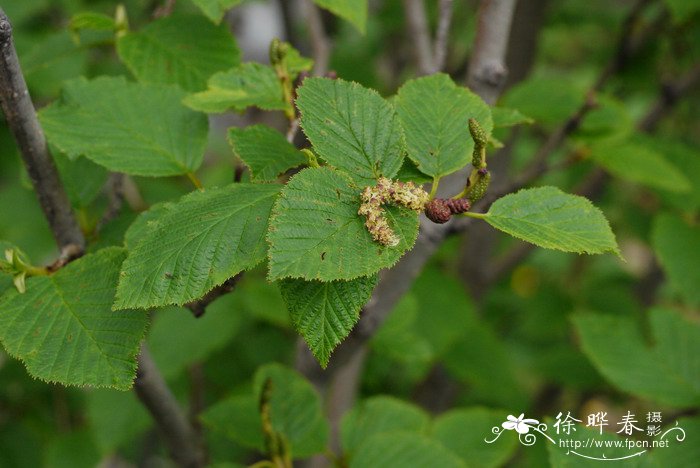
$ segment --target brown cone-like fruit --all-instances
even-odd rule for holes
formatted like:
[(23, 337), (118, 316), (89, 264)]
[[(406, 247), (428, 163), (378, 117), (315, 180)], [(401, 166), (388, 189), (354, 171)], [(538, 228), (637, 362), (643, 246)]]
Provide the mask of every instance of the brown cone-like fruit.
[(428, 218), (435, 223), (442, 224), (447, 222), (451, 217), (452, 212), (450, 208), (444, 199), (437, 198), (432, 200), (426, 205), (425, 209), (425, 213)]
[(467, 212), (471, 208), (471, 204), (469, 200), (465, 198), (460, 199), (449, 199), (445, 200), (445, 203), (450, 210), (452, 214), (459, 214)]

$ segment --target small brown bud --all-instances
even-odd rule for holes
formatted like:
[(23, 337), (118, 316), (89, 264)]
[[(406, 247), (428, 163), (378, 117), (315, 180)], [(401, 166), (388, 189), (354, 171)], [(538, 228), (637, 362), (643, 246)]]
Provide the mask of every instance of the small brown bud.
[(428, 218), (435, 223), (440, 224), (445, 223), (450, 220), (452, 212), (450, 208), (444, 199), (436, 198), (427, 203), (425, 209), (425, 213)]

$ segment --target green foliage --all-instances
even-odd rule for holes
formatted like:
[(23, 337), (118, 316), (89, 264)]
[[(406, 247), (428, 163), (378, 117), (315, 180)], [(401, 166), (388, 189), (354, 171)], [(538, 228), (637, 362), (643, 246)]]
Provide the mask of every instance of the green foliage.
[(90, 468), (100, 463), (100, 455), (92, 439), (91, 434), (87, 431), (83, 430), (70, 433), (66, 435), (62, 435), (52, 440), (46, 451), (46, 466), (58, 468)]
[(351, 456), (364, 442), (379, 435), (405, 432), (425, 433), (429, 423), (429, 417), (422, 409), (393, 397), (385, 396), (376, 396), (365, 400), (354, 406), (352, 410), (345, 414), (341, 422), (341, 440), (344, 453)]
[(273, 429), (284, 437), (289, 444), (293, 458), (309, 456), (321, 452), (325, 449), (329, 428), (323, 413), (319, 396), (309, 382), (294, 371), (278, 364), (269, 364), (259, 369), (256, 373), (254, 379), (255, 394), (259, 402), (263, 386), (268, 379), (271, 381), (270, 410), (270, 417)]
[(185, 104), (195, 110), (208, 113), (221, 113), (230, 109), (241, 110), (254, 106), (264, 110), (285, 110), (289, 105), (285, 100), (282, 86), (275, 72), (271, 67), (252, 62), (248, 62), (230, 70), (213, 74), (207, 83), (207, 90), (187, 96), (184, 100)]
[(463, 468), (467, 466), (455, 455), (446, 449), (439, 443), (419, 434), (411, 433), (392, 433), (388, 434), (381, 434), (368, 440), (358, 448), (349, 463), (349, 468), (371, 468), (375, 467), (394, 468), (403, 468), (409, 466), (417, 468), (431, 468), (437, 466), (445, 468)]
[(130, 443), (141, 433), (148, 429), (151, 423), (150, 416), (140, 403), (135, 392), (125, 392), (108, 389), (90, 389), (86, 395), (86, 415), (91, 428), (94, 439), (101, 453), (107, 455), (115, 452), (118, 448), (126, 446)]
[(521, 191), (506, 196), (496, 201), (485, 215), (478, 215), (494, 227), (509, 234), (539, 246), (563, 251), (594, 254), (608, 252), (619, 253), (615, 238), (602, 212), (584, 197), (567, 194), (554, 187), (541, 187)]
[(259, 403), (254, 395), (248, 393), (241, 395), (235, 395), (221, 400), (205, 410), (200, 417), (207, 428), (221, 434), (242, 445), (263, 452), (264, 448), (264, 440), (261, 421), (258, 407)]
[(444, 74), (438, 74), (409, 81), (399, 89), (395, 104), (405, 135), (409, 157), (415, 162), (420, 171), (436, 179), (463, 168), (469, 161), (475, 143), (470, 136), (467, 123), (470, 118), (477, 119), (487, 136), (493, 128), (490, 108), (477, 96), (466, 88), (456, 86), (449, 76)]
[(661, 264), (666, 272), (672, 285), (680, 292), (687, 303), (696, 306), (700, 305), (700, 268), (700, 229), (696, 226), (690, 226), (678, 218), (668, 214), (663, 214), (655, 217), (652, 235), (652, 244)]
[(501, 107), (491, 107), (491, 113), (494, 127), (508, 127), (523, 124), (530, 124), (535, 123), (533, 119), (525, 115), (516, 109)]
[[(403, 1), (310, 0), (321, 7), (330, 53), (327, 78), (300, 78), (314, 63), (285, 42), (250, 44), (261, 33), (257, 20), (279, 9), (253, 5), (223, 16), (243, 0), (121, 1), (89, 0), (24, 0), (5, 2), (24, 76), (40, 116), (58, 171), (87, 242), (86, 256), (73, 260), (54, 240), (8, 125), (0, 124), (0, 207), (0, 465), (16, 467), (168, 464), (164, 433), (131, 387), (140, 343), (146, 343), (161, 374), (193, 426), (211, 467), (286, 466), (319, 454), (342, 467), (598, 466), (540, 438), (533, 447), (520, 447), (517, 433), (508, 431), (492, 444), (484, 442), (509, 413), (545, 420), (561, 409), (584, 421), (569, 438), (583, 441), (595, 436), (584, 428), (586, 412), (607, 411), (613, 431), (619, 414), (663, 410), (663, 431), (700, 403), (698, 303), (700, 172), (696, 108), (687, 95), (667, 100), (658, 79), (674, 84), (693, 67), (700, 45), (697, 1), (640, 2), (624, 64), (605, 84), (595, 79), (620, 52), (614, 49), (629, 2), (549, 2), (535, 54), (521, 54), (528, 40), (509, 45), (532, 73), (526, 82), (516, 72), (494, 108), (460, 85), (469, 56), (478, 52), (475, 2), (453, 2), (444, 73), (415, 78), (414, 44)], [(417, 242), (418, 214), (390, 204), (379, 205), (400, 245), (386, 248), (367, 231), (377, 223), (359, 204), (381, 177), (423, 185), (483, 162), (472, 140), (507, 149), (489, 155), (489, 175), (473, 173), (465, 198), (483, 200), (464, 215), (482, 219), (436, 226), (422, 217), (419, 247), (397, 271), (387, 272)], [(622, 464), (671, 468), (691, 466), (698, 460), (700, 419), (694, 416), (679, 419), (688, 439)], [(363, 348), (350, 358), (358, 375), (335, 374), (348, 354), (332, 352), (347, 337), (370, 299)], [(285, 31), (295, 43), (317, 45), (298, 2), (283, 1)], [(609, 216), (628, 262), (613, 255), (576, 257), (557, 250), (523, 249), (519, 240), (494, 233), (482, 220), (514, 236), (551, 249), (587, 253), (619, 252), (606, 218), (588, 200), (564, 193), (584, 193)], [(508, 187), (544, 152), (547, 174), (527, 182), (534, 187), (492, 201), (491, 186)], [(290, 368), (303, 338), (324, 369), (300, 359), (308, 380)], [(430, 37), (443, 25), (439, 2), (425, 2)], [(198, 319), (182, 304), (217, 297)], [(592, 100), (573, 132), (566, 124), (586, 99)], [(440, 183), (440, 197), (464, 187), (466, 179)], [(230, 28), (245, 42), (245, 53), (263, 63), (243, 62)], [(358, 402), (337, 414), (345, 391)], [(630, 455), (627, 449), (590, 453), (594, 456)], [(614, 176), (600, 179), (598, 166)], [(608, 433), (597, 440), (622, 440)], [(230, 111), (244, 115), (205, 116)], [(270, 65), (259, 55), (270, 50)]]
[(366, 27), (368, 3), (368, 0), (312, 0), (318, 5), (341, 17), (351, 23), (360, 33), (364, 34)]
[(399, 122), (393, 107), (374, 91), (344, 80), (334, 80), (323, 78), (308, 78), (298, 90), (297, 106), (301, 113), (301, 126), (318, 154), (331, 165), (346, 172), (360, 185), (367, 185), (381, 176), (391, 178), (395, 176), (402, 164), (404, 151), (403, 136)]
[(507, 92), (503, 100), (503, 105), (517, 110), (535, 120), (538, 124), (551, 126), (561, 123), (571, 116), (582, 103), (584, 95), (580, 89), (568, 80), (557, 78), (532, 78), (517, 85)]
[(672, 14), (674, 21), (681, 23), (686, 22), (700, 11), (700, 1), (696, 0), (664, 0)]
[(649, 347), (634, 321), (628, 318), (597, 314), (582, 314), (574, 316), (573, 320), (581, 340), (582, 348), (599, 371), (617, 387), (627, 392), (672, 406), (686, 407), (695, 406), (700, 402), (700, 327), (696, 321), (671, 310), (655, 307), (648, 313), (654, 345)]
[(88, 206), (97, 196), (102, 189), (108, 177), (108, 173), (103, 167), (96, 164), (84, 157), (78, 157), (72, 160), (64, 155), (56, 155), (54, 158), (59, 174), (70, 200), (73, 206), (82, 207)]
[(82, 12), (75, 15), (70, 19), (69, 28), (74, 34), (84, 29), (102, 31), (113, 31), (117, 26), (114, 18), (103, 14), (91, 12)]
[(278, 132), (264, 125), (254, 125), (243, 128), (229, 128), (228, 139), (233, 148), (234, 154), (242, 160), (250, 170), (252, 181), (274, 181), (281, 174), (290, 169), (306, 163), (306, 157), (292, 145)]
[(40, 112), (40, 120), (49, 142), (72, 158), (82, 155), (108, 169), (134, 175), (161, 176), (182, 174), (196, 170), (201, 163), (207, 138), (208, 124), (205, 116), (191, 111), (180, 104), (184, 93), (176, 88), (130, 83), (119, 77), (102, 77), (91, 81), (80, 79), (66, 82), (60, 99)]
[(194, 192), (163, 208), (141, 233), (140, 238), (130, 249), (129, 255), (123, 265), (114, 308), (145, 308), (174, 304), (181, 305), (198, 298), (227, 279), (242, 271), (253, 267), (264, 259), (266, 247), (264, 238), (269, 214), (281, 186), (275, 185), (232, 184), (226, 187)]
[[(215, 352), (223, 348), (228, 342), (241, 328), (242, 316), (230, 308), (231, 302), (230, 298), (222, 298), (208, 307), (205, 315), (196, 319), (189, 310), (174, 307), (166, 308), (158, 311), (150, 329), (147, 342), (156, 364), (163, 375), (167, 379), (176, 377), (190, 365), (204, 361)], [(177, 342), (177, 346), (172, 346), (173, 342)]]
[(604, 168), (611, 173), (621, 178), (640, 183), (654, 188), (658, 188), (675, 192), (688, 192), (691, 188), (691, 184), (684, 174), (669, 162), (659, 153), (647, 147), (633, 142), (622, 142), (602, 143), (591, 147), (591, 157)]
[(270, 245), (270, 279), (275, 280), (288, 277), (327, 281), (338, 280), (350, 280), (363, 276), (368, 276), (394, 264), (406, 250), (414, 244), (417, 233), (418, 223), (415, 213), (403, 208), (390, 207), (386, 214), (401, 242), (395, 247), (382, 246), (373, 240), (357, 213), (360, 205), (359, 188), (343, 173), (327, 168), (304, 169), (292, 178), (282, 191), (273, 211), (268, 238)]
[(206, 88), (209, 77), (217, 72), (222, 72), (239, 64), (240, 52), (226, 25), (216, 26), (199, 15), (173, 15), (154, 21), (139, 31), (126, 33), (117, 40), (117, 51), (121, 59), (139, 81), (146, 83), (176, 84), (188, 91), (198, 91)]
[(280, 289), (295, 328), (305, 340), (323, 368), (327, 366), (332, 351), (350, 332), (359, 318), (360, 309), (369, 299), (377, 281), (376, 275), (371, 277), (362, 277), (349, 281), (338, 281), (326, 282), (291, 279), (280, 281)]
[(216, 23), (220, 23), (226, 11), (242, 2), (242, 0), (191, 0), (195, 5), (200, 8), (203, 13), (212, 21)]
[(135, 357), (146, 328), (146, 317), (143, 312), (126, 310), (117, 312), (111, 310), (120, 265), (125, 256), (124, 249), (110, 248), (81, 258), (52, 275), (27, 278), (27, 293), (21, 294), (13, 289), (6, 291), (0, 299), (0, 338), (6, 351), (24, 362), (30, 374), (42, 380), (70, 385), (88, 385), (126, 390), (131, 387), (136, 368)]
[(484, 442), (485, 436), (491, 433), (491, 428), (502, 423), (505, 412), (475, 407), (453, 410), (442, 414), (434, 421), (432, 429), (432, 436), (457, 455), (469, 466), (482, 468), (503, 466), (514, 453), (517, 447), (517, 438), (500, 438), (490, 445)]

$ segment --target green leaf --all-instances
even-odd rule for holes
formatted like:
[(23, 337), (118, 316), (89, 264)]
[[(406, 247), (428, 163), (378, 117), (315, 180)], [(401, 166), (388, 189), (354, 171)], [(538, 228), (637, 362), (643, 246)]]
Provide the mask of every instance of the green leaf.
[(595, 145), (591, 148), (591, 158), (609, 172), (620, 178), (643, 184), (647, 186), (677, 192), (689, 192), (692, 187), (690, 182), (683, 173), (665, 159), (663, 155), (646, 146), (632, 142), (614, 142)]
[(62, 182), (70, 200), (73, 206), (80, 207), (85, 207), (91, 203), (100, 192), (107, 181), (108, 173), (103, 167), (96, 164), (84, 157), (79, 157), (72, 160), (65, 156), (59, 154), (54, 157), (55, 162)]
[(697, 406), (700, 402), (700, 324), (694, 319), (684, 317), (674, 311), (654, 307), (649, 316), (654, 346), (647, 345), (635, 321), (629, 318), (598, 314), (581, 314), (573, 317), (573, 322), (581, 339), (582, 349), (602, 375), (617, 387), (632, 394), (673, 406), (682, 407)]
[(200, 417), (206, 427), (214, 432), (220, 433), (246, 447), (256, 449), (260, 452), (264, 452), (264, 440), (258, 402), (254, 395), (249, 394), (231, 396), (214, 404), (203, 412)]
[[(700, 180), (700, 154), (695, 147), (685, 143), (673, 137), (664, 138), (657, 135), (653, 135), (643, 139), (641, 143), (660, 153), (690, 181), (695, 181)], [(684, 211), (691, 212), (696, 209), (700, 208), (700, 184), (692, 183), (690, 192), (660, 192), (661, 197), (670, 204), (679, 208)]]
[(489, 135), (493, 127), (490, 108), (478, 96), (465, 88), (456, 86), (449, 76), (444, 74), (437, 74), (409, 81), (400, 88), (395, 103), (404, 132), (409, 156), (423, 173), (438, 178), (458, 170), (465, 166), (471, 159), (474, 146), (468, 127), (468, 120), (473, 117), (480, 123), (485, 133)]
[(683, 23), (691, 19), (700, 9), (700, 0), (664, 0), (671, 12), (674, 22), (679, 23)]
[(493, 468), (504, 466), (512, 456), (518, 446), (516, 437), (502, 437), (491, 444), (484, 443), (484, 438), (492, 434), (491, 429), (495, 426), (499, 427), (504, 420), (507, 413), (478, 407), (452, 410), (439, 416), (434, 422), (432, 436), (450, 450), (460, 457), (468, 466), (478, 468)]
[(77, 79), (66, 83), (60, 99), (55, 103), (41, 110), (39, 116), (49, 142), (72, 158), (82, 155), (111, 170), (135, 175), (154, 176), (168, 176), (195, 171), (201, 163), (207, 140), (208, 126), (206, 116), (193, 112), (182, 106), (183, 92), (176, 88), (141, 84), (129, 83), (122, 77), (102, 77), (91, 81)]
[(62, 434), (52, 440), (47, 446), (45, 456), (45, 466), (49, 466), (53, 468), (91, 468), (98, 466), (101, 458), (96, 446), (90, 433), (84, 430)]
[(317, 5), (328, 10), (351, 23), (360, 33), (364, 34), (366, 29), (367, 14), (368, 6), (368, 0), (313, 0)]
[(301, 56), (300, 52), (290, 44), (285, 42), (287, 50), (284, 60), (284, 64), (292, 79), (295, 79), (300, 73), (305, 71), (309, 72), (312, 70), (314, 63), (313, 59)]
[(398, 432), (407, 432), (424, 433), (429, 424), (429, 416), (421, 408), (394, 397), (388, 396), (374, 396), (359, 403), (343, 416), (340, 429), (342, 445), (344, 454), (351, 454), (365, 441), (377, 435)]
[[(232, 305), (229, 297), (218, 300), (208, 306), (205, 315), (195, 318), (190, 310), (172, 307), (167, 308), (158, 312), (148, 335), (148, 346), (162, 375), (167, 379), (176, 377), (190, 365), (197, 362), (204, 362), (208, 356), (225, 346), (238, 331), (242, 321), (242, 315), (234, 313), (234, 309), (226, 306)], [(177, 346), (172, 345), (177, 342)]]
[(459, 458), (439, 443), (419, 434), (407, 433), (390, 433), (388, 434), (380, 434), (369, 439), (358, 448), (349, 463), (349, 468), (403, 468), (407, 467), (416, 468), (465, 468), (466, 466)]
[(550, 127), (557, 125), (569, 118), (584, 102), (585, 92), (569, 80), (561, 78), (548, 78), (536, 77), (522, 82), (510, 89), (503, 99), (504, 106), (516, 109), (535, 120), (539, 124)]
[(27, 279), (27, 293), (21, 294), (9, 289), (0, 299), (0, 339), (9, 354), (22, 360), (32, 376), (47, 381), (70, 385), (109, 387), (125, 390), (131, 388), (136, 369), (136, 355), (146, 327), (146, 314), (131, 310), (115, 312), (111, 310), (120, 266), (126, 254), (122, 248), (108, 248), (76, 260), (50, 276), (31, 277)]
[(229, 9), (241, 3), (243, 0), (192, 0), (195, 5), (200, 8), (205, 15), (211, 20), (217, 24), (221, 22), (225, 12)]
[(700, 306), (700, 267), (700, 229), (696, 226), (690, 226), (678, 218), (667, 214), (662, 214), (655, 218), (651, 235), (653, 247), (665, 272), (668, 276), (670, 282), (682, 295), (685, 300), (692, 306)]
[(325, 450), (329, 430), (328, 423), (322, 411), (320, 397), (311, 384), (295, 371), (278, 364), (270, 364), (259, 368), (254, 377), (255, 394), (259, 402), (263, 386), (267, 379), (271, 379), (270, 412), (271, 425), (275, 431), (285, 436), (291, 447), (291, 451), (294, 458), (299, 458), (309, 456)]
[(327, 282), (292, 279), (280, 282), (280, 289), (295, 328), (303, 337), (323, 368), (327, 366), (331, 352), (350, 332), (359, 318), (359, 311), (369, 299), (378, 280), (376, 276), (364, 277), (349, 281), (339, 281)]
[(301, 113), (301, 126), (317, 152), (328, 163), (347, 172), (354, 180), (365, 185), (382, 175), (389, 178), (396, 175), (403, 161), (403, 137), (397, 116), (392, 106), (377, 93), (358, 84), (338, 79), (334, 80), (323, 78), (308, 78), (298, 90), (297, 106)]
[(86, 416), (90, 424), (96, 442), (102, 454), (113, 454), (117, 448), (130, 446), (138, 435), (148, 429), (152, 423), (151, 417), (134, 392), (125, 392), (108, 389), (93, 389), (86, 393)]
[(233, 37), (229, 31), (227, 25), (216, 26), (200, 15), (171, 15), (152, 22), (139, 31), (127, 33), (117, 40), (117, 51), (120, 58), (127, 66), (138, 80), (147, 83), (176, 84), (188, 91), (198, 91), (206, 88), (208, 79), (215, 73), (227, 70), (238, 65), (240, 61), (240, 52)]
[[(68, 31), (60, 31), (39, 37), (33, 36), (30, 43), (32, 47), (27, 49), (27, 53), (20, 53), (20, 61), (23, 72), (33, 98), (37, 100), (47, 101), (54, 98), (60, 91), (64, 81), (77, 78), (87, 73), (88, 57), (87, 47), (79, 47), (71, 37)], [(3, 6), (7, 5), (6, 1)]]
[(228, 139), (233, 148), (235, 155), (241, 159), (251, 171), (251, 181), (274, 181), (281, 174), (290, 169), (301, 165), (307, 162), (305, 156), (285, 139), (278, 131), (264, 125), (254, 125), (243, 128), (229, 128)]
[(531, 189), (525, 189), (498, 199), (491, 207), (488, 213), (479, 216), (494, 227), (513, 236), (541, 247), (571, 252), (594, 254), (612, 252), (619, 255), (619, 251), (615, 238), (603, 213), (584, 197), (568, 194), (554, 187), (540, 187)]
[(525, 115), (516, 109), (501, 107), (491, 107), (491, 113), (494, 127), (508, 127), (523, 124), (530, 124), (535, 123), (533, 119)]
[(360, 187), (354, 186), (346, 176), (329, 168), (313, 168), (304, 170), (292, 178), (282, 191), (273, 211), (268, 238), (270, 245), (270, 279), (275, 280), (287, 277), (326, 281), (339, 280), (349, 280), (374, 274), (380, 269), (392, 266), (415, 241), (417, 235), (418, 221), (416, 214), (406, 209), (389, 206), (385, 214), (400, 241), (396, 247), (383, 246), (374, 241), (364, 225), (364, 218), (357, 214), (360, 204)]
[(240, 183), (221, 188), (194, 192), (169, 205), (152, 221), (142, 237), (130, 250), (122, 269), (114, 307), (118, 309), (127, 308), (147, 308), (172, 304), (181, 305), (196, 299), (224, 281), (242, 271), (253, 267), (264, 259), (266, 250), (265, 237), (270, 210), (280, 189), (279, 185), (257, 185)]
[(70, 20), (68, 28), (73, 32), (76, 32), (87, 29), (87, 30), (102, 31), (112, 31), (117, 27), (114, 18), (100, 13), (90, 12), (82, 12), (73, 16)]
[(157, 225), (160, 217), (165, 216), (176, 202), (161, 202), (153, 205), (147, 210), (140, 213), (127, 229), (124, 235), (124, 246), (131, 251), (144, 238), (153, 227)]
[(186, 96), (184, 103), (192, 109), (208, 113), (220, 113), (232, 109), (242, 111), (248, 107), (255, 106), (264, 110), (286, 110), (290, 104), (285, 102), (283, 90), (281, 83), (275, 72), (271, 67), (251, 62), (247, 62), (231, 70), (214, 74), (208, 81), (208, 90)]

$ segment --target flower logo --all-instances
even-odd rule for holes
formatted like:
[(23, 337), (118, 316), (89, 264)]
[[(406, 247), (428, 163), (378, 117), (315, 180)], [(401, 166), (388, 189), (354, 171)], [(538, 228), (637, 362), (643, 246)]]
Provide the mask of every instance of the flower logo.
[(527, 434), (532, 426), (536, 427), (539, 423), (539, 421), (534, 419), (524, 419), (524, 413), (521, 413), (517, 418), (512, 415), (507, 415), (507, 421), (502, 423), (502, 427), (507, 430), (516, 430), (520, 434)]

